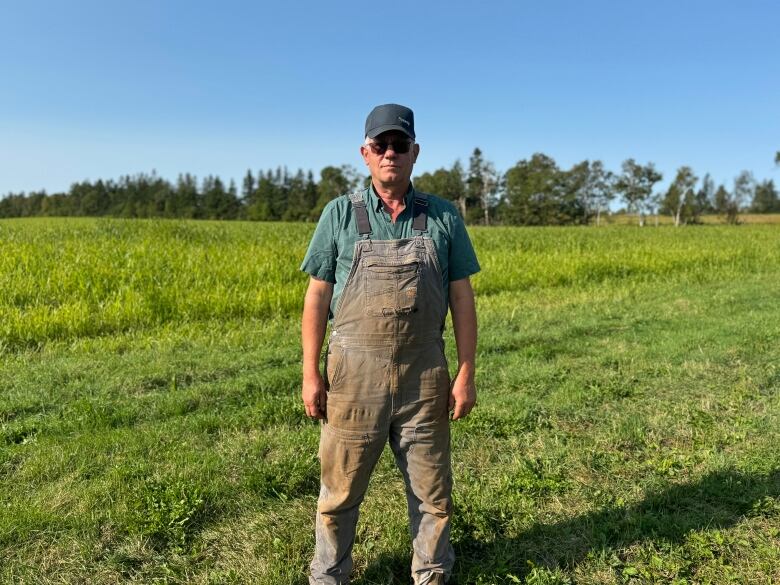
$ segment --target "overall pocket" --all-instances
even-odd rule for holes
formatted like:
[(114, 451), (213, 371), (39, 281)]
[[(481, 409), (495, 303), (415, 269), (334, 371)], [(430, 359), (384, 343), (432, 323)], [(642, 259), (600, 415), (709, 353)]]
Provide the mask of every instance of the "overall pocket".
[(365, 311), (367, 315), (376, 316), (392, 316), (414, 312), (416, 308), (420, 275), (420, 263), (415, 259), (411, 261), (395, 263), (377, 260), (367, 262), (364, 268)]
[(329, 391), (330, 390), (337, 386), (340, 380), (346, 353), (344, 348), (336, 344), (328, 345), (328, 349), (326, 359), (326, 380)]

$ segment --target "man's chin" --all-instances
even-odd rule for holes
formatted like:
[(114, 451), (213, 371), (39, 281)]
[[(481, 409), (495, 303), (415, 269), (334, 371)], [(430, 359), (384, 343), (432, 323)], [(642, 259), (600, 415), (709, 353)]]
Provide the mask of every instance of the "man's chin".
[(402, 173), (398, 172), (385, 172), (382, 176), (382, 182), (389, 185), (401, 184), (408, 181), (408, 177), (405, 177)]

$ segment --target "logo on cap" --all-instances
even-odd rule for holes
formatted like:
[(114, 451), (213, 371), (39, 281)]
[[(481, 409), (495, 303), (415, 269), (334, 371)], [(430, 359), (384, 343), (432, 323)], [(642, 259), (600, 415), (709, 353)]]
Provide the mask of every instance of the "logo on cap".
[(411, 125), (410, 124), (409, 121), (399, 116), (396, 118), (401, 122), (407, 126)]

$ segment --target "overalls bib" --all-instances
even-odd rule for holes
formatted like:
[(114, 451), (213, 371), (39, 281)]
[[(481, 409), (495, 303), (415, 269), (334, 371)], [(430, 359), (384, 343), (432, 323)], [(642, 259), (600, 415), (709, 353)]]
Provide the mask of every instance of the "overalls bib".
[(451, 572), (454, 556), (449, 541), (451, 506), (451, 480), (448, 407), (450, 381), (442, 336), (447, 309), (440, 268), (432, 239), (423, 235), (427, 230), (427, 197), (415, 194), (413, 237), (395, 240), (371, 240), (368, 217), (361, 193), (350, 195), (361, 239), (356, 242), (351, 269), (334, 315), (326, 362), (326, 378), (329, 386), (326, 421), (322, 424), (319, 455), (321, 462), (321, 487), (316, 524), (316, 549), (309, 583), (348, 584), (352, 565), (351, 555), (359, 509), (372, 471), (387, 441), (405, 481), (413, 548), (412, 575), (416, 583), (439, 583)]

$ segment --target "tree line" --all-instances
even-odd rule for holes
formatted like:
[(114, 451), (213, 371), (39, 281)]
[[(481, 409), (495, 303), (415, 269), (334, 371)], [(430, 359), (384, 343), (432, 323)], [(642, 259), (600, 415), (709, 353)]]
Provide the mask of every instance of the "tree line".
[[(623, 203), (623, 212), (636, 214), (640, 225), (644, 225), (647, 215), (669, 214), (677, 225), (700, 222), (703, 214), (717, 214), (730, 223), (737, 223), (739, 213), (747, 211), (754, 213), (780, 213), (780, 198), (772, 180), (757, 182), (749, 171), (743, 171), (735, 178), (731, 190), (722, 184), (717, 186), (708, 173), (700, 181), (690, 166), (681, 166), (666, 191), (657, 191), (654, 186), (664, 178), (651, 161), (643, 165), (631, 158), (623, 162), (619, 174), (607, 170), (601, 161), (582, 161), (567, 169), (560, 168), (553, 158), (539, 152), (521, 161), (500, 175), (491, 162), (485, 160), (478, 147), (470, 157), (468, 171), (457, 160), (450, 169), (444, 168), (416, 177), (415, 185), (423, 191), (439, 194), (455, 202), (464, 218), (470, 223), (521, 225), (556, 225), (600, 223), (602, 216), (616, 199)], [(775, 162), (780, 165), (780, 152)]]
[[(619, 172), (607, 170), (601, 161), (584, 160), (568, 169), (560, 168), (552, 157), (539, 153), (519, 161), (504, 173), (499, 173), (476, 147), (469, 159), (467, 170), (458, 159), (451, 167), (424, 173), (414, 178), (416, 188), (451, 200), (470, 224), (545, 225), (599, 224), (615, 199), (623, 203), (623, 212), (635, 214), (641, 226), (649, 215), (669, 214), (676, 224), (698, 223), (704, 214), (717, 214), (730, 223), (737, 223), (740, 212), (780, 213), (780, 198), (772, 180), (756, 181), (750, 172), (744, 170), (735, 179), (730, 189), (723, 185), (716, 185), (708, 173), (700, 180), (689, 166), (681, 166), (665, 192), (654, 188), (664, 178), (651, 161), (643, 165), (630, 158), (624, 161)], [(82, 181), (72, 184), (68, 192), (48, 194), (44, 191), (8, 195), (0, 200), (0, 217), (59, 216), (103, 216), (133, 218), (239, 219), (262, 221), (316, 221), (327, 202), (368, 182), (367, 178), (348, 165), (323, 167), (316, 181), (312, 171), (291, 173), (284, 167), (254, 173), (248, 170), (239, 189), (232, 179), (227, 185), (218, 176), (210, 175), (199, 181), (192, 174), (181, 174), (174, 183), (158, 176), (155, 172), (124, 176), (117, 180)], [(780, 152), (775, 162), (780, 164)]]

